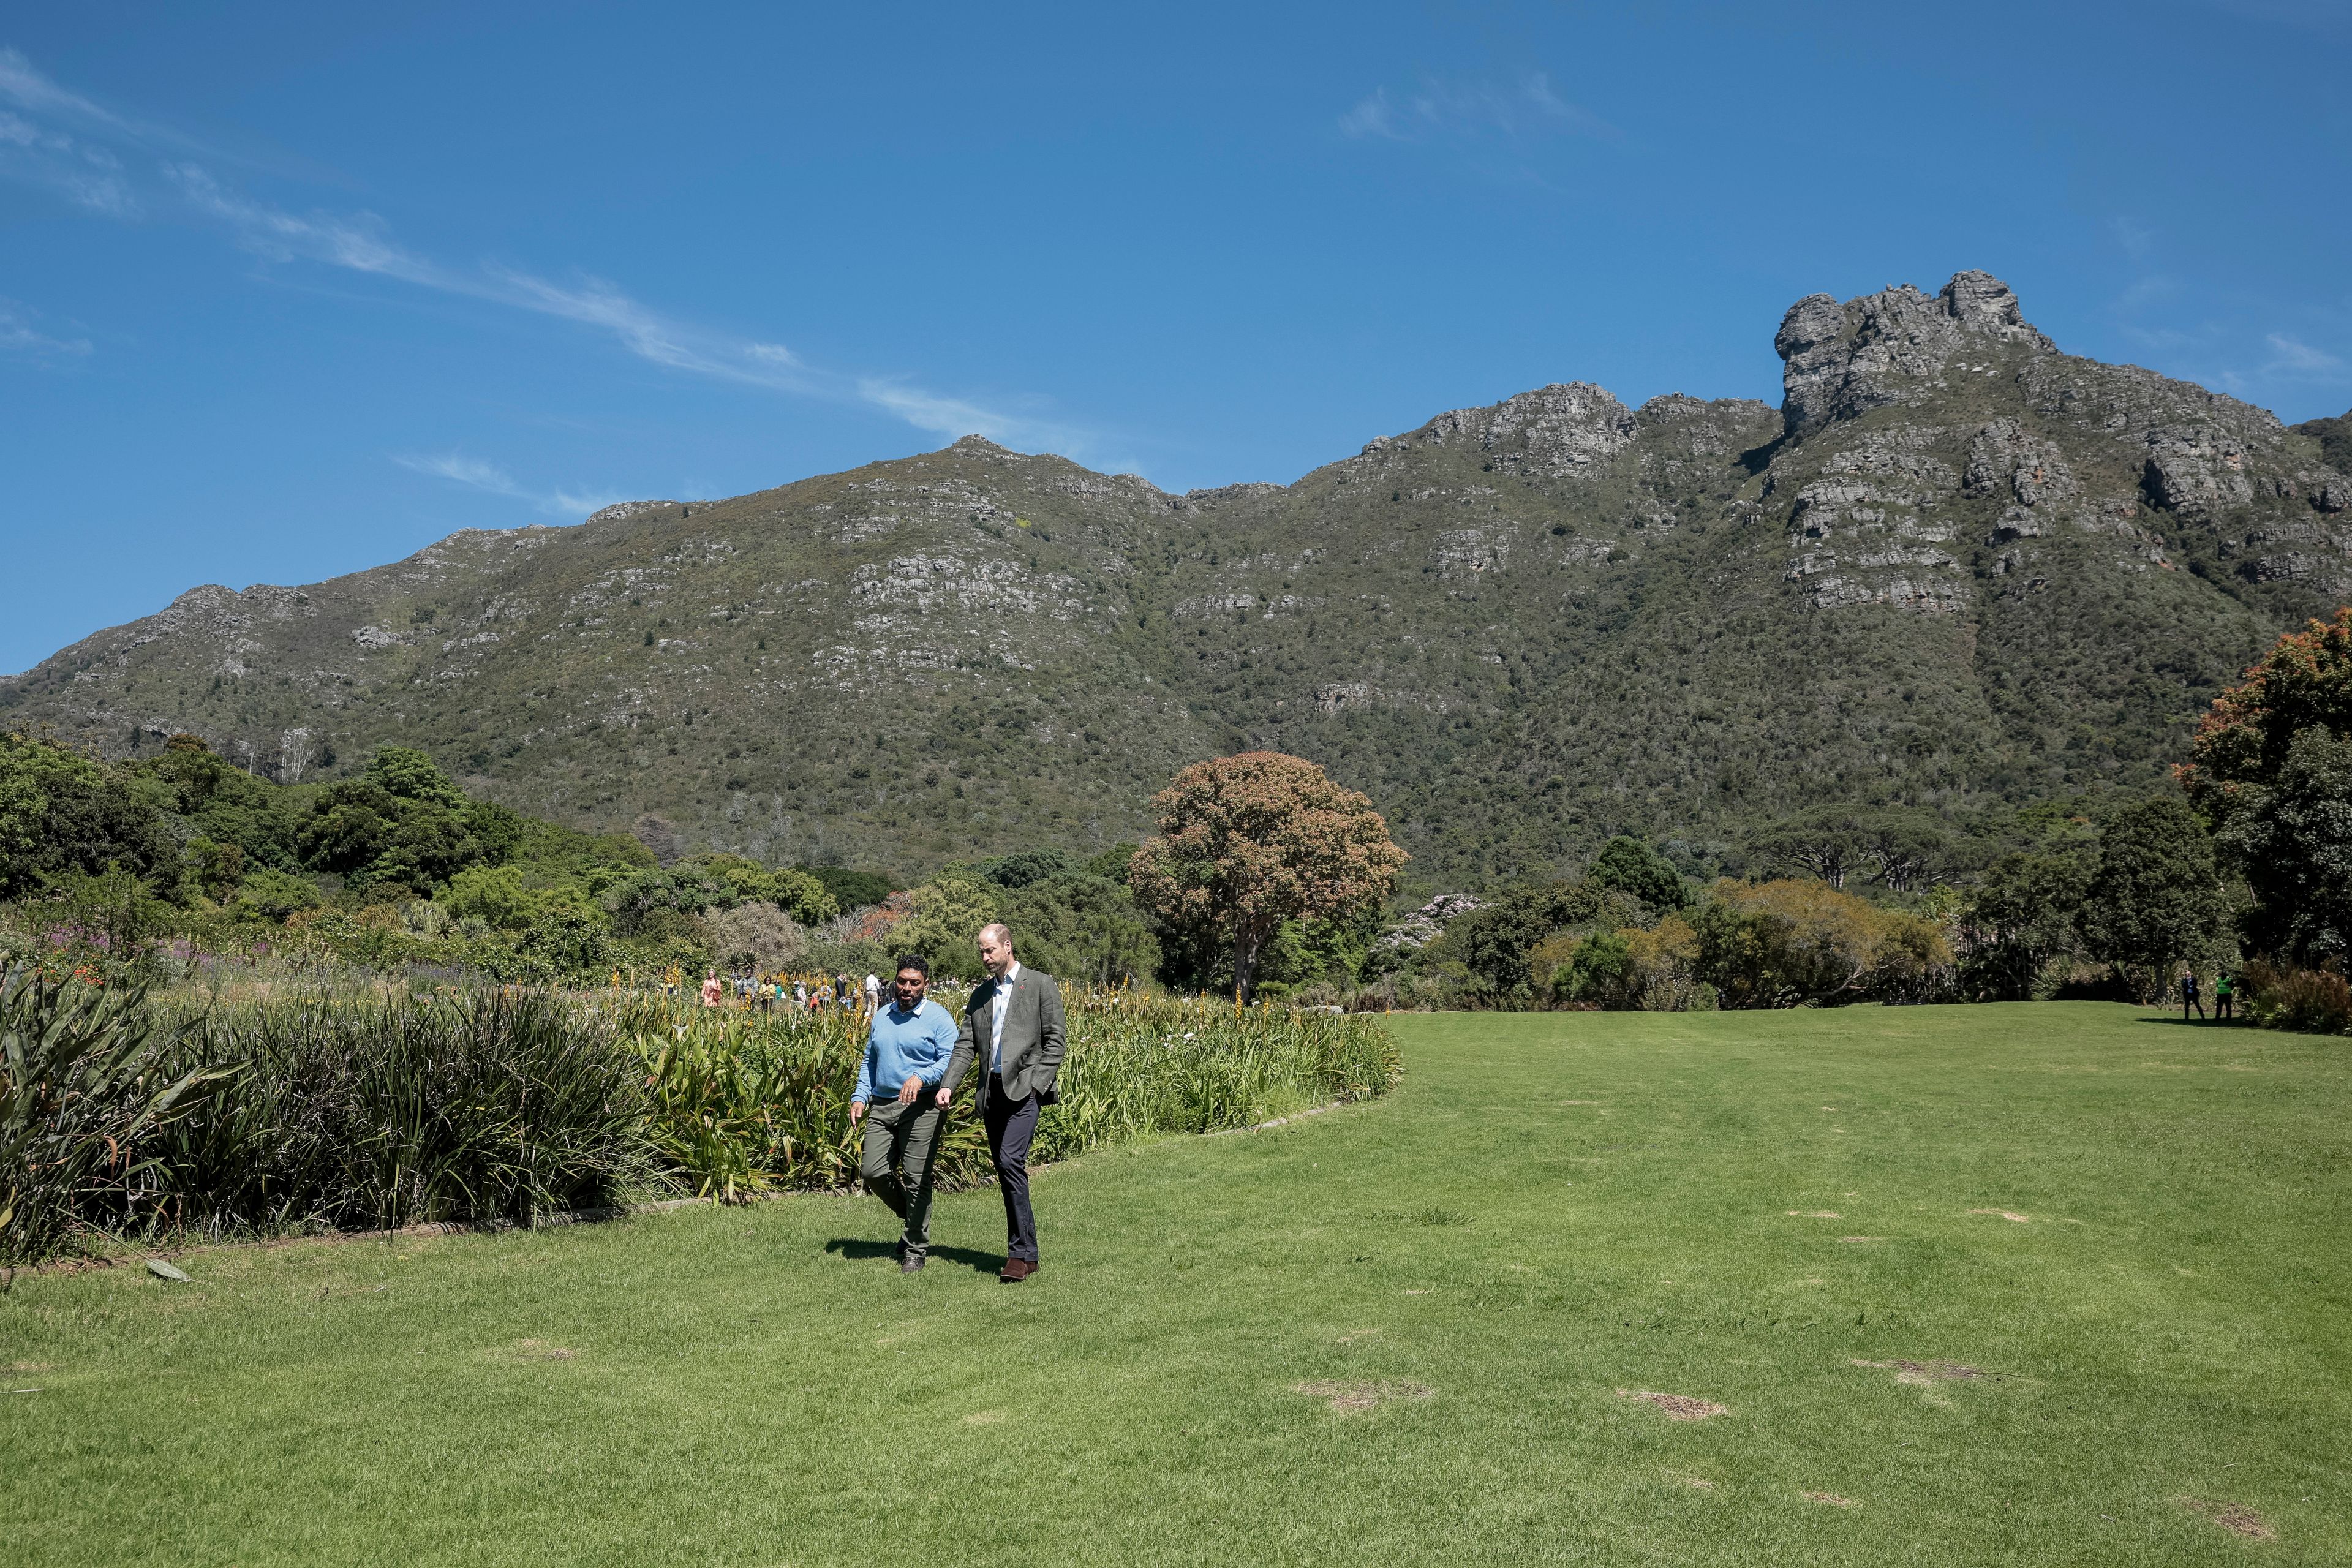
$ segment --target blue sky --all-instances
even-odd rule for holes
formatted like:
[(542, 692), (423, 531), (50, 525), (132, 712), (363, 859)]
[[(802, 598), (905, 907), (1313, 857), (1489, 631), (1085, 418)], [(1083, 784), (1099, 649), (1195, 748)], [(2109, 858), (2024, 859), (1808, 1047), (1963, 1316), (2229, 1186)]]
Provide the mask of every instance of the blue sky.
[(1181, 488), (1296, 476), (1438, 412), (1558, 380), (1595, 380), (1632, 404), (1664, 392), (1779, 398), (1772, 331), (1792, 300), (1991, 269), (2063, 348), (2200, 381), (2302, 419), (2352, 406), (2352, 0), (1945, 6), (1473, 5), (879, 5), (81, 4), (0, 11), (0, 669), (16, 669), (202, 583), (306, 582), (394, 559), (457, 528), (575, 521), (606, 500), (730, 495), (940, 445), (968, 430)]

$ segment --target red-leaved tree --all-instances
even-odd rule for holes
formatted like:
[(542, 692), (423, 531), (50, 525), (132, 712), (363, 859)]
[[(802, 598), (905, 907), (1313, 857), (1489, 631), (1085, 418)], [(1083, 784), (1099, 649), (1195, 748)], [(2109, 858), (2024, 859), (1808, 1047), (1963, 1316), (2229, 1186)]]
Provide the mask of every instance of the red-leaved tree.
[(2305, 631), (2283, 635), (2263, 658), (2246, 671), (2246, 679), (2215, 699), (2194, 740), (2191, 762), (2174, 770), (2190, 799), (2211, 817), (2226, 822), (2245, 786), (2267, 786), (2277, 775), (2296, 736), (2306, 729), (2320, 728), (2338, 737), (2352, 734), (2352, 606), (2346, 606), (2330, 621), (2311, 620)]
[(1251, 752), (1184, 768), (1152, 802), (1159, 832), (1130, 860), (1129, 882), (1139, 905), (1179, 931), (1230, 947), (1238, 992), (1249, 995), (1260, 955), (1284, 920), (1327, 918), (1375, 910), (1391, 894), (1407, 855), (1389, 837), (1385, 822), (1365, 795), (1335, 784), (1313, 763), (1276, 752)]

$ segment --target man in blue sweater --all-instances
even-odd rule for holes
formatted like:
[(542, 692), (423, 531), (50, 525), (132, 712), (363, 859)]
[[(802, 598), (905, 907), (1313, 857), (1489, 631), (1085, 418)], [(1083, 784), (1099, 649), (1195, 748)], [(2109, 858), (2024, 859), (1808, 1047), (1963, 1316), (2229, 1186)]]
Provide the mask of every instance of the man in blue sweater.
[(902, 957), (898, 966), (891, 1005), (876, 1013), (850, 1109), (853, 1122), (865, 1122), (860, 1174), (866, 1186), (905, 1221), (897, 1252), (904, 1274), (925, 1267), (936, 1138), (944, 1115), (937, 1092), (958, 1037), (958, 1025), (943, 1006), (927, 999), (928, 964), (919, 955)]

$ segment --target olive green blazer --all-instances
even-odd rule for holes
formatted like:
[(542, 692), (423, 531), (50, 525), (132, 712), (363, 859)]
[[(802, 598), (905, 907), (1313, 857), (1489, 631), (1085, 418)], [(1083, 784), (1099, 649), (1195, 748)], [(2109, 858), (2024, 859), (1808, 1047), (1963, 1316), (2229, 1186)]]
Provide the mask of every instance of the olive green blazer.
[[(1002, 1078), (1006, 1094), (1016, 1101), (1034, 1092), (1045, 1105), (1055, 1103), (1055, 1084), (1066, 1049), (1066, 1026), (1063, 1002), (1055, 978), (1023, 964), (1013, 979), (1002, 1036)], [(975, 987), (968, 1002), (941, 1087), (952, 1095), (976, 1059), (982, 1063), (982, 1093), (986, 1091), (994, 1007), (1002, 983), (990, 978)]]

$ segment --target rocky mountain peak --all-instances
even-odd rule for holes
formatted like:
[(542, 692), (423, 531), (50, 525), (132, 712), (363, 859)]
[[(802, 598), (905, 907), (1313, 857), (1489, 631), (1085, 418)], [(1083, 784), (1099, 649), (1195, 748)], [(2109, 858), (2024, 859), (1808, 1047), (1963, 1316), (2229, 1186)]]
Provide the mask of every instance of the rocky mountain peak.
[(1515, 395), (1497, 405), (1449, 411), (1435, 417), (1417, 434), (1429, 444), (1444, 445), (1461, 440), (1473, 441), (1490, 457), (1496, 471), (1559, 478), (1595, 469), (1599, 464), (1624, 448), (1633, 439), (1636, 420), (1623, 404), (1602, 387), (1581, 382), (1552, 384)]
[(675, 500), (643, 500), (610, 504), (593, 512), (583, 520), (585, 524), (617, 522), (646, 512), (687, 504)]
[[(1919, 402), (1941, 385), (1954, 361), (1987, 357), (2004, 350), (2052, 353), (2056, 345), (2024, 320), (2013, 289), (1986, 272), (1972, 270), (1958, 272), (1933, 297), (1906, 283), (1842, 303), (1828, 294), (1809, 295), (1790, 308), (1776, 335), (1775, 347), (1784, 361), (1784, 424), (1790, 436), (1888, 405)], [(1989, 368), (1970, 362), (1969, 371)]]

